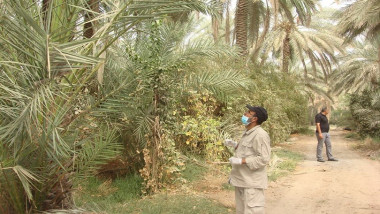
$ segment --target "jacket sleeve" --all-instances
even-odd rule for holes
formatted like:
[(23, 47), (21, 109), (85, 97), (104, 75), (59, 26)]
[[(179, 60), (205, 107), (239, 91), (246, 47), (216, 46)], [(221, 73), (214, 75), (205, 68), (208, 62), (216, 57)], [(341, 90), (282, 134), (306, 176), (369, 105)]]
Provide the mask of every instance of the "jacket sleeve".
[(255, 138), (253, 143), (258, 146), (255, 148), (257, 149), (256, 154), (248, 157), (246, 159), (246, 163), (250, 170), (256, 170), (264, 167), (269, 163), (270, 159), (271, 150), (270, 145), (270, 139), (268, 134), (266, 133), (260, 133), (260, 135)]

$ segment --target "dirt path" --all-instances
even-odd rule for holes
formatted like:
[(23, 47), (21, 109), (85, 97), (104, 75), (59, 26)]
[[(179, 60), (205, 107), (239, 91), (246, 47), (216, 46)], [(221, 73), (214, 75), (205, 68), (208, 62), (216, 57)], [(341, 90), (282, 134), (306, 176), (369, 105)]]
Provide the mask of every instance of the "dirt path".
[[(336, 162), (327, 161), (323, 163), (317, 162), (315, 157), (316, 143), (315, 137), (309, 136), (301, 136), (288, 147), (293, 150), (299, 151), (305, 155), (305, 160), (299, 164), (294, 173), (289, 176), (280, 179), (276, 182), (272, 182), (266, 192), (266, 214), (380, 214), (380, 162), (367, 159), (349, 148), (349, 142), (344, 137), (344, 131), (334, 130), (331, 132), (333, 155), (340, 161)], [(327, 159), (324, 150), (323, 152), (325, 159)]]

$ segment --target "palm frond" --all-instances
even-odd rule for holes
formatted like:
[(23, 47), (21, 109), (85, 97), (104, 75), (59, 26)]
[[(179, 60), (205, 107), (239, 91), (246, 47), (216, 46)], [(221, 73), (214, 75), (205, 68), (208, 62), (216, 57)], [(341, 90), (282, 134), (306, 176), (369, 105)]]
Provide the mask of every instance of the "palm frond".
[(356, 48), (346, 55), (340, 58), (342, 62), (338, 69), (334, 71), (331, 77), (335, 85), (334, 89), (338, 94), (344, 92), (352, 92), (357, 93), (366, 89), (372, 90), (378, 87), (379, 82), (378, 71), (377, 53), (377, 49), (374, 45), (370, 44), (364, 44), (356, 43)]
[(79, 176), (83, 177), (92, 176), (96, 174), (96, 170), (100, 168), (101, 165), (114, 158), (121, 153), (123, 147), (117, 140), (117, 130), (111, 130), (109, 126), (105, 128), (102, 128), (98, 135), (90, 139), (83, 140), (83, 141), (78, 143), (80, 150), (77, 151), (76, 158), (74, 161), (74, 165), (76, 165), (79, 172)]
[(196, 73), (193, 77), (192, 75), (186, 80), (186, 84), (182, 87), (186, 89), (191, 88), (197, 89), (204, 88), (212, 92), (220, 101), (225, 102), (229, 99), (229, 97), (235, 93), (239, 93), (243, 89), (247, 89), (249, 82), (249, 78), (245, 75), (240, 72), (232, 70), (219, 70), (218, 72), (214, 71), (203, 71), (200, 73)]
[(376, 0), (360, 0), (352, 3), (344, 8), (335, 15), (339, 20), (338, 27), (339, 31), (346, 39), (346, 41), (351, 41), (352, 39), (365, 32), (368, 38), (372, 39), (377, 37), (380, 32), (380, 19), (379, 15), (380, 11), (380, 2)]

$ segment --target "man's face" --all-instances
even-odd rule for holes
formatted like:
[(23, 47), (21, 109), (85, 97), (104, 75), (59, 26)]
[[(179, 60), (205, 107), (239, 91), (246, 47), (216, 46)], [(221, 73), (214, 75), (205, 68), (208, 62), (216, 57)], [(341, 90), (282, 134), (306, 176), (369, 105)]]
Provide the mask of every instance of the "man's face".
[(256, 113), (250, 110), (248, 110), (243, 114), (247, 117), (248, 117), (250, 122), (253, 122), (257, 120)]
[(326, 115), (330, 113), (329, 109), (326, 109), (324, 113)]

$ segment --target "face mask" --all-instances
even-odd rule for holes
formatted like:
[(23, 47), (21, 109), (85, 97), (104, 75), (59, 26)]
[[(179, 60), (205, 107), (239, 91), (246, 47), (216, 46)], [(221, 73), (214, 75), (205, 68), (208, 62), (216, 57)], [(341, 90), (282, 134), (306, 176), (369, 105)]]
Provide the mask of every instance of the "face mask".
[(241, 119), (241, 122), (245, 125), (247, 125), (251, 123), (247, 121), (250, 119), (246, 116), (244, 115), (243, 115)]

